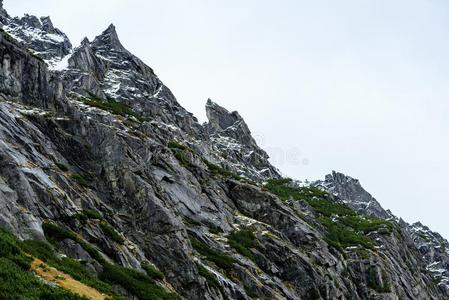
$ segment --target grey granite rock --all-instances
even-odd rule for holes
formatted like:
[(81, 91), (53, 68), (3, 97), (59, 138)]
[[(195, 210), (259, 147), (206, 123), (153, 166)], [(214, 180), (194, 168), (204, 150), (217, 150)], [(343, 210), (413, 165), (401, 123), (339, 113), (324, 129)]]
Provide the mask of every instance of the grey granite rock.
[[(385, 211), (373, 197), (363, 189), (357, 180), (336, 172), (314, 184), (332, 194), (326, 201), (344, 202), (363, 215), (387, 218), (393, 223), (393, 229), (380, 228), (366, 235), (376, 246), (366, 249), (356, 246), (338, 250), (330, 244), (327, 232), (313, 208), (304, 201), (284, 201), (266, 191), (262, 183), (268, 179), (279, 178), (279, 172), (269, 163), (268, 156), (257, 144), (243, 118), (236, 112), (230, 112), (211, 101), (206, 105), (209, 122), (201, 126), (190, 112), (185, 110), (151, 68), (123, 47), (112, 25), (91, 42), (86, 39), (74, 50), (63, 33), (56, 29), (49, 18), (24, 17), (11, 19), (2, 8), (0, 15), (6, 21), (5, 32), (0, 33), (0, 216), (0, 226), (23, 239), (44, 239), (42, 224), (52, 223), (76, 232), (79, 238), (98, 251), (101, 259), (84, 248), (79, 240), (64, 239), (58, 243), (58, 252), (86, 261), (86, 269), (95, 275), (102, 271), (101, 260), (142, 271), (142, 263), (152, 262), (166, 277), (156, 282), (167, 290), (174, 290), (184, 299), (447, 299), (445, 240), (418, 223), (410, 226)], [(245, 252), (230, 244), (230, 232), (249, 229), (255, 236), (255, 245)], [(101, 222), (107, 222), (123, 240), (118, 241), (102, 230)], [(102, 219), (79, 217), (86, 209), (97, 211)], [(119, 286), (115, 289), (125, 297), (137, 299), (127, 287)], [(30, 27), (44, 39), (39, 42), (26, 37)], [(64, 62), (68, 64), (59, 69), (53, 67)], [(232, 171), (246, 178), (232, 177)], [(92, 99), (103, 104), (92, 105)]]
[(394, 217), (391, 213), (383, 209), (376, 199), (363, 188), (358, 180), (338, 172), (333, 171), (331, 174), (326, 175), (324, 181), (317, 181), (312, 184), (321, 187), (360, 213), (385, 219)]

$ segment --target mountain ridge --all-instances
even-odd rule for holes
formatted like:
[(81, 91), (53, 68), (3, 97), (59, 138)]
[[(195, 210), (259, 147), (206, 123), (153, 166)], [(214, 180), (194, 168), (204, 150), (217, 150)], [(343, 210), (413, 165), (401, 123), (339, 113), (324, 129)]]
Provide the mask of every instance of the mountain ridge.
[[(58, 254), (83, 261), (93, 280), (100, 280), (102, 285), (111, 285), (110, 295), (142, 299), (164, 299), (142, 293), (154, 284), (160, 294), (176, 291), (179, 297), (190, 299), (444, 299), (448, 296), (448, 254), (445, 240), (421, 224), (407, 224), (387, 211), (353, 178), (334, 171), (323, 180), (305, 186), (283, 178), (253, 138), (247, 125), (238, 113), (229, 111), (210, 100), (205, 104), (209, 122), (201, 125), (191, 113), (184, 109), (151, 68), (123, 47), (112, 24), (91, 42), (86, 39), (74, 49), (65, 34), (55, 28), (50, 19), (27, 16), (19, 19), (9, 17), (0, 1), (0, 18), (4, 32), (0, 33), (0, 52), (2, 59), (0, 74), (0, 226), (24, 240), (50, 241)], [(113, 267), (118, 275), (146, 271), (148, 263), (162, 273), (136, 285), (120, 276), (111, 278), (107, 270)]]

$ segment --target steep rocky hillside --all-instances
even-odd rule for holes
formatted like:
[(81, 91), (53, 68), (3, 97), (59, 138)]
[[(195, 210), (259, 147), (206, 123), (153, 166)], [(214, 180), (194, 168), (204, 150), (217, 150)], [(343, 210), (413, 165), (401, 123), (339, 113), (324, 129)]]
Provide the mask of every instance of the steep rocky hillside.
[(50, 19), (30, 16), (12, 19), (3, 8), (0, 0), (0, 58), (0, 297), (6, 299), (78, 299), (82, 298), (143, 299), (447, 299), (448, 241), (419, 224), (408, 225), (387, 211), (353, 179), (334, 172), (324, 180), (307, 185), (283, 178), (254, 140), (247, 125), (238, 113), (229, 111), (210, 100), (205, 104), (209, 123), (199, 124), (194, 116), (183, 108), (151, 68), (123, 47), (113, 24), (91, 42), (86, 39), (75, 49), (63, 32), (54, 27)]

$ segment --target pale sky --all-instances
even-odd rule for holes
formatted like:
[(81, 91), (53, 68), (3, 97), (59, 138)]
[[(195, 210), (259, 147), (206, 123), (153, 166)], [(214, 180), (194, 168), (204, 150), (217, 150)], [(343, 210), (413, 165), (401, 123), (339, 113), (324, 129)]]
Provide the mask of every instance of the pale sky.
[(154, 69), (163, 82), (172, 90), (180, 103), (198, 117), (201, 122), (205, 120), (204, 106), (208, 97), (230, 110), (239, 110), (261, 145), (272, 157), (272, 161), (285, 175), (300, 179), (319, 179), (334, 169), (359, 179), (363, 185), (381, 204), (409, 222), (420, 221), (449, 238), (449, 175), (449, 2), (445, 0), (327, 0), (220, 0), (125, 0), (4, 0), (4, 6), (12, 16), (25, 14), (50, 15), (55, 25), (66, 33), (76, 46), (85, 35), (91, 39), (102, 32), (110, 23), (114, 23), (123, 44)]

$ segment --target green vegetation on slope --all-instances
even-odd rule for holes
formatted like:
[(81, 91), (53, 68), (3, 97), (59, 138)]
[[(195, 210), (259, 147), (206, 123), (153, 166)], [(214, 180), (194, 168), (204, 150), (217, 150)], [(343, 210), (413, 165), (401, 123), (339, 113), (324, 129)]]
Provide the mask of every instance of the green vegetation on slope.
[[(82, 263), (69, 259), (67, 261), (59, 260), (60, 264), (54, 266), (78, 280), (103, 292), (110, 295), (115, 299), (122, 299), (112, 291), (111, 285), (120, 285), (128, 291), (142, 300), (180, 299), (176, 294), (167, 292), (154, 281), (160, 280), (164, 277), (162, 273), (148, 264), (142, 265), (147, 274), (138, 271), (109, 263), (105, 260), (96, 248), (84, 240), (74, 232), (52, 223), (44, 223), (43, 226), (45, 234), (50, 241), (56, 241), (68, 238), (73, 240), (80, 244), (89, 255), (103, 265), (103, 272), (100, 273), (98, 278), (90, 276)], [(52, 266), (53, 260), (46, 261), (45, 257), (49, 257), (48, 251), (42, 251), (43, 255), (36, 253), (34, 254)], [(89, 213), (93, 218), (102, 217), (97, 213)]]
[(105, 263), (105, 259), (103, 257), (96, 248), (87, 242), (75, 233), (71, 231), (52, 223), (45, 222), (42, 227), (46, 236), (49, 241), (57, 241), (66, 239), (70, 239), (77, 242), (87, 252), (88, 252), (91, 257), (96, 260), (100, 263)]
[(110, 99), (102, 99), (94, 95), (90, 95), (90, 97), (83, 100), (84, 103), (90, 106), (102, 109), (111, 113), (115, 115), (126, 117), (132, 117), (140, 122), (149, 121), (149, 119), (145, 117), (141, 114), (133, 111), (131, 107), (120, 102)]
[(191, 243), (194, 249), (200, 253), (207, 260), (214, 263), (220, 268), (226, 271), (227, 271), (231, 270), (235, 261), (233, 258), (223, 253), (209, 247), (209, 246), (202, 242), (194, 238), (191, 238)]
[(194, 155), (194, 151), (188, 147), (179, 143), (175, 141), (170, 141), (167, 146), (169, 147), (175, 157), (178, 161), (181, 166), (183, 167), (191, 170), (195, 168), (195, 166), (192, 162), (192, 156)]
[(253, 232), (252, 232), (248, 230), (238, 230), (240, 231), (235, 231), (228, 235), (228, 242), (231, 247), (232, 247), (238, 252), (243, 255), (252, 260), (254, 260), (254, 257), (250, 249), (256, 247), (257, 243), (257, 241), (256, 237)]
[(157, 280), (163, 280), (164, 278), (164, 274), (154, 267), (148, 263), (144, 262), (146, 263), (142, 263), (142, 267), (150, 278)]
[(71, 178), (77, 182), (78, 184), (84, 187), (88, 187), (88, 184), (86, 178), (82, 175), (78, 173), (73, 173), (72, 175), (71, 173)]
[(100, 279), (113, 284), (117, 284), (125, 288), (140, 299), (143, 300), (169, 300), (180, 299), (175, 293), (167, 293), (164, 289), (159, 286), (147, 275), (138, 271), (110, 264), (103, 265), (104, 270), (100, 275)]
[[(195, 166), (192, 162), (192, 158), (197, 155), (194, 150), (186, 146), (175, 141), (170, 141), (167, 146), (170, 148), (176, 159), (177, 159), (181, 166), (191, 170), (195, 168)], [(235, 173), (222, 167), (212, 163), (203, 158), (202, 161), (207, 167), (211, 175), (215, 176), (219, 176), (227, 178), (232, 178), (236, 180), (242, 180), (242, 177)]]
[(112, 240), (120, 244), (122, 244), (124, 243), (124, 239), (108, 222), (104, 221), (101, 221), (99, 225), (104, 234), (110, 238)]
[(82, 224), (86, 224), (89, 219), (100, 220), (102, 220), (102, 216), (101, 215), (98, 211), (90, 209), (85, 209), (80, 212), (72, 216), (72, 218), (78, 219)]
[(291, 179), (278, 179), (269, 180), (265, 187), (269, 191), (285, 201), (290, 199), (297, 200), (304, 200), (313, 208), (318, 215), (318, 220), (327, 230), (326, 239), (329, 245), (341, 250), (347, 247), (360, 245), (365, 248), (374, 249), (374, 242), (365, 235), (371, 232), (376, 231), (384, 227), (391, 232), (393, 225), (389, 222), (381, 219), (370, 217), (365, 217), (358, 214), (352, 209), (344, 204), (330, 201), (327, 193), (315, 187), (299, 187), (295, 185)]
[(61, 171), (65, 172), (69, 171), (69, 167), (66, 165), (62, 163), (57, 162), (56, 165)]
[(20, 242), (12, 235), (0, 229), (0, 299), (28, 299), (32, 300), (36, 299), (63, 300), (77, 300), (86, 299), (57, 287), (49, 286), (35, 276), (30, 271), (32, 259), (24, 252), (29, 249), (25, 244)]
[(234, 172), (227, 170), (219, 166), (209, 162), (205, 160), (206, 161), (204, 161), (212, 175), (216, 175), (225, 177), (229, 177), (234, 179), (236, 180), (240, 180), (242, 179), (239, 175), (234, 173)]
[(79, 281), (102, 292), (110, 295), (114, 295), (112, 286), (99, 280), (90, 274), (83, 263), (68, 257), (61, 258), (57, 256), (53, 247), (48, 243), (40, 241), (29, 240), (23, 242), (22, 247), (25, 252), (35, 257), (40, 259), (49, 265), (73, 277), (74, 279)]

